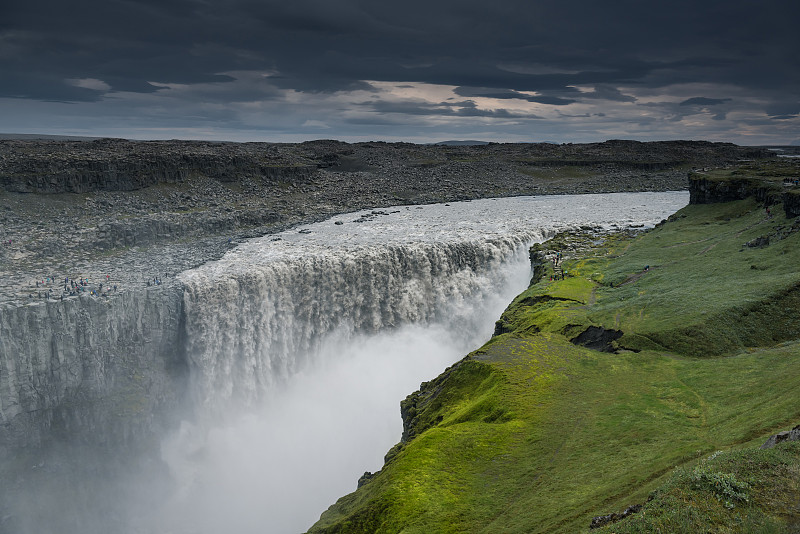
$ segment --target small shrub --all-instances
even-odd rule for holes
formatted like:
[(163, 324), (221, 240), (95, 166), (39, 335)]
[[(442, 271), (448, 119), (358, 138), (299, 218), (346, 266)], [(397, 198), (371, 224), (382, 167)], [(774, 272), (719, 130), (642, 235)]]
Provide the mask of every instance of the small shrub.
[[(694, 489), (709, 491), (714, 494), (719, 501), (723, 501), (726, 508), (734, 508), (736, 502), (748, 502), (748, 496), (747, 491), (751, 488), (750, 484), (737, 478), (735, 474), (715, 471), (705, 462), (703, 462), (693, 468), (689, 477)], [(711, 459), (715, 458), (716, 454), (709, 458)]]

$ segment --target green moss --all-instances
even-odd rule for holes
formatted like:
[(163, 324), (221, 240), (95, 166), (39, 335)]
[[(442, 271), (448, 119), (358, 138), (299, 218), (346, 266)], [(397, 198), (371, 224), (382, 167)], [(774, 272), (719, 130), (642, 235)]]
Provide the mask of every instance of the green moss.
[[(720, 455), (713, 461), (696, 462), (714, 451), (754, 445), (800, 418), (796, 394), (800, 386), (800, 341), (797, 311), (800, 307), (799, 234), (790, 232), (761, 250), (742, 245), (760, 234), (776, 235), (788, 222), (780, 217), (769, 218), (754, 200), (729, 203), (687, 207), (658, 228), (638, 237), (615, 236), (588, 248), (582, 258), (567, 259), (563, 266), (571, 275), (563, 281), (542, 280), (517, 297), (499, 320), (498, 336), (415, 394), (415, 433), (370, 482), (332, 506), (310, 532), (578, 532), (587, 530), (591, 518), (645, 502), (652, 490), (657, 496), (638, 517), (656, 517), (650, 524), (633, 516), (629, 532), (733, 532), (738, 528), (777, 533), (800, 514), (788, 508), (779, 513), (766, 502), (768, 480), (785, 480), (780, 473), (796, 473), (797, 459), (757, 471), (734, 469), (734, 464), (750, 456)], [(568, 341), (591, 325), (624, 331), (618, 345), (640, 352), (601, 353), (573, 345)], [(722, 458), (740, 458), (721, 467)]]
[(596, 532), (615, 532), (619, 534), (647, 532), (757, 532), (784, 533), (795, 532), (798, 526), (796, 504), (800, 498), (800, 442), (782, 444), (768, 451), (753, 448), (727, 452), (717, 452), (693, 465), (677, 469), (661, 487), (653, 493), (641, 512), (622, 521), (605, 527)]

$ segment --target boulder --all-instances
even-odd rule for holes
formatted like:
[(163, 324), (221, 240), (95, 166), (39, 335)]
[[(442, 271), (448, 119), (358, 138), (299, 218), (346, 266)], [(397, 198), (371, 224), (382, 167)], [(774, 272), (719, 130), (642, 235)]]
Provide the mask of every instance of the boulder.
[(783, 431), (771, 436), (759, 449), (769, 449), (782, 442), (795, 441), (800, 440), (800, 424), (788, 431)]

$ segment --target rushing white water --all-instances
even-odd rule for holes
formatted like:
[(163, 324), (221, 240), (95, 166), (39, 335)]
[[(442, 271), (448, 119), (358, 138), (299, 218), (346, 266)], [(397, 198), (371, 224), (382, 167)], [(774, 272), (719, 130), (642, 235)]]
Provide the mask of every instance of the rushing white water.
[(197, 419), (163, 444), (163, 457), (182, 486), (159, 518), (165, 532), (296, 532), (306, 529), (336, 497), (353, 490), (359, 474), (381, 468), (382, 456), (400, 437), (399, 400), (487, 339), (504, 306), (526, 286), (529, 273), (527, 246), (567, 227), (651, 225), (688, 203), (688, 193), (625, 193), (619, 194), (497, 199), (417, 207), (410, 206), (345, 215), (273, 236), (247, 241), (217, 261), (184, 273), (187, 346)]

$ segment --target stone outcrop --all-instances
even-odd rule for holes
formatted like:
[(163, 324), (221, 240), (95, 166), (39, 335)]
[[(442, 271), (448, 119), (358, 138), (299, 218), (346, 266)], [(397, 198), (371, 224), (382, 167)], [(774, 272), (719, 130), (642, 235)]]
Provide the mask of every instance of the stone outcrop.
[(767, 206), (782, 203), (786, 218), (794, 218), (800, 216), (800, 189), (790, 183), (782, 183), (757, 177), (714, 177), (701, 173), (691, 172), (689, 178), (690, 204), (699, 204), (720, 203), (746, 199), (752, 197)]
[(785, 212), (786, 217), (791, 218), (800, 216), (800, 191), (795, 190), (785, 192), (782, 196), (783, 207)]
[(613, 342), (622, 337), (623, 332), (619, 330), (607, 329), (596, 326), (590, 326), (580, 334), (569, 340), (574, 344), (603, 352), (615, 352)]
[(690, 204), (703, 204), (728, 202), (753, 197), (762, 202), (773, 204), (780, 201), (781, 189), (773, 183), (757, 178), (749, 177), (716, 179), (700, 173), (689, 173)]
[(180, 183), (197, 176), (204, 176), (223, 182), (236, 182), (245, 176), (271, 182), (303, 183), (311, 179), (317, 167), (298, 159), (286, 161), (266, 147), (259, 150), (246, 144), (188, 142), (136, 142), (114, 139), (103, 139), (89, 142), (74, 142), (8, 141), (0, 142), (0, 187), (12, 192), (59, 193), (83, 193), (95, 191), (132, 191), (155, 185)]
[(175, 406), (182, 394), (185, 366), (181, 338), (182, 332), (181, 293), (179, 287), (156, 286), (138, 291), (131, 291), (103, 299), (86, 295), (62, 301), (51, 300), (32, 305), (0, 308), (0, 425), (0, 453), (17, 448), (46, 446), (49, 441), (78, 438), (97, 444), (118, 447), (140, 440), (157, 431), (164, 408)]
[(535, 245), (530, 248), (529, 254), (532, 272), (532, 277), (530, 283), (530, 285), (537, 283), (545, 276), (548, 263), (548, 259), (545, 252)]
[[(403, 431), (400, 443), (394, 447), (402, 446), (429, 428), (438, 425), (442, 420), (442, 416), (435, 413), (440, 406), (439, 395), (444, 389), (451, 376), (461, 367), (469, 364), (469, 356), (454, 364), (433, 380), (421, 383), (420, 389), (407, 396), (401, 403), (401, 416), (403, 423)], [(393, 450), (386, 456), (393, 455)]]
[(783, 442), (796, 441), (800, 440), (800, 425), (797, 425), (789, 431), (783, 431), (771, 436), (759, 449), (767, 449), (772, 448), (778, 444)]
[(608, 515), (597, 516), (592, 519), (589, 528), (592, 529), (600, 528), (604, 526), (621, 520), (631, 515), (639, 512), (642, 508), (642, 504), (635, 504), (626, 508), (623, 512), (607, 514)]
[(769, 236), (760, 236), (746, 243), (745, 242), (745, 246), (752, 248), (764, 248), (770, 245), (770, 240)]

